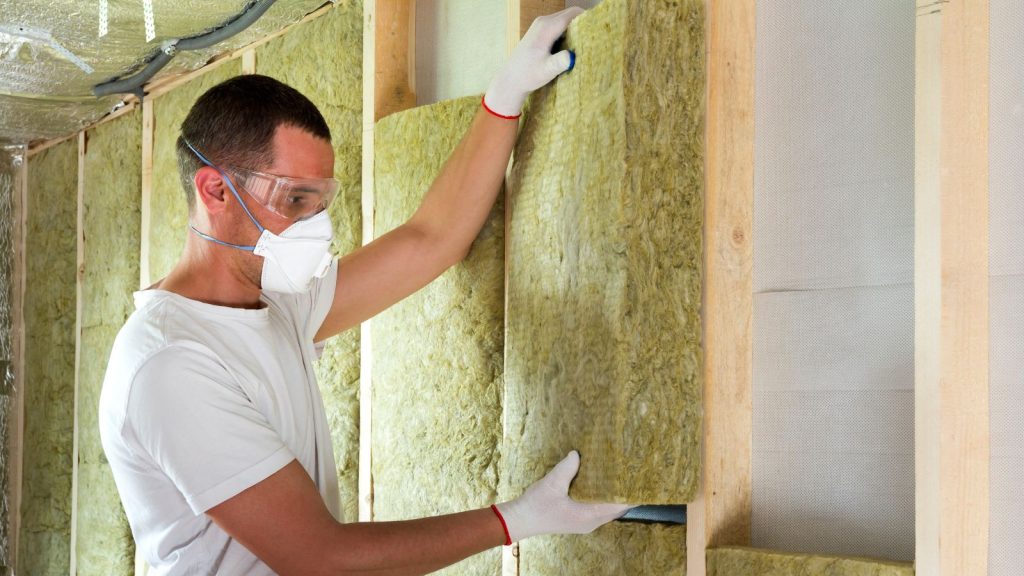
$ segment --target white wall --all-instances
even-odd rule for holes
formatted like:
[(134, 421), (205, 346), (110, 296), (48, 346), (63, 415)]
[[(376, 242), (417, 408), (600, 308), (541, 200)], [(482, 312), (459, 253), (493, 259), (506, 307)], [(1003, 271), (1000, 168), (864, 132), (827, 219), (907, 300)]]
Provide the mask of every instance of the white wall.
[(752, 541), (755, 546), (781, 550), (875, 556), (897, 560), (913, 560), (914, 541), (913, 258), (914, 97), (915, 1), (859, 2), (804, 0), (781, 2), (766, 0), (757, 4), (754, 243), (754, 361)]
[(993, 0), (990, 5), (990, 351), (991, 507), (990, 548), (990, 576), (1018, 576), (1024, 564), (1024, 465), (1024, 247), (1024, 164), (1021, 160), (1024, 145), (1024, 4), (1017, 0)]

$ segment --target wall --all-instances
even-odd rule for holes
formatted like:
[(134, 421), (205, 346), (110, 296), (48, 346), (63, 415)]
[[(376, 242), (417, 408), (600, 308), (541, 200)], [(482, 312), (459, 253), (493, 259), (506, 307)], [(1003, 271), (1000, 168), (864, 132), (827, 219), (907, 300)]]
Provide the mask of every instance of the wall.
[[(501, 425), (501, 398), (504, 313), (504, 204), (499, 200), (466, 259), (427, 286), (373, 319), (373, 428), (372, 432), (374, 520), (394, 520), (437, 515), (490, 506), (497, 498)], [(396, 113), (379, 121), (375, 129), (375, 229), (379, 236), (402, 224), (415, 212), (428, 188), (470, 124), (479, 107), (479, 97), (473, 96)], [(500, 563), (499, 549), (493, 549), (446, 569), (443, 574), (478, 575), (496, 574)]]
[(67, 574), (70, 563), (71, 504), (73, 463), (74, 389), (76, 308), (76, 244), (78, 139), (70, 139), (28, 159), (28, 190), (26, 250), (26, 290), (24, 303), (25, 343), (23, 478), (18, 560), (18, 572), (34, 575)]
[(1007, 576), (1018, 574), (1024, 564), (1024, 525), (1020, 521), (1024, 514), (1024, 407), (1024, 298), (1024, 258), (1021, 247), (1024, 242), (1024, 169), (1019, 159), (1024, 145), (1024, 69), (1021, 65), (1021, 40), (1024, 36), (1024, 5), (1012, 0), (995, 0), (990, 5), (990, 114), (989, 135), (990, 263), (990, 417), (991, 445), (990, 492), (990, 576)]
[(11, 535), (9, 531), (9, 522), (12, 516), (11, 503), (11, 482), (12, 466), (10, 438), (12, 430), (16, 396), (14, 385), (14, 342), (12, 326), (14, 318), (15, 195), (20, 193), (20, 181), (16, 178), (22, 158), (22, 149), (0, 148), (0, 568), (11, 565)]
[(505, 41), (507, 13), (505, 0), (441, 0), (434, 2), (417, 2), (415, 9), (415, 91), (418, 105), (428, 104), (448, 99), (481, 94), (486, 90), (491, 78), (504, 62), (506, 51)]
[(870, 555), (906, 561), (914, 557), (913, 232), (915, 11), (913, 1), (873, 3), (809, 2), (757, 2), (754, 246), (753, 492), (752, 545), (765, 548), (832, 554)]
[(108, 358), (117, 333), (134, 309), (132, 294), (139, 287), (142, 116), (141, 110), (136, 110), (122, 118), (87, 131), (83, 173), (82, 207), (83, 267), (81, 282), (80, 355), (78, 377), (78, 435), (79, 439), (76, 552), (77, 573), (81, 575), (113, 576), (134, 574), (135, 546), (100, 439), (98, 413), (99, 398)]

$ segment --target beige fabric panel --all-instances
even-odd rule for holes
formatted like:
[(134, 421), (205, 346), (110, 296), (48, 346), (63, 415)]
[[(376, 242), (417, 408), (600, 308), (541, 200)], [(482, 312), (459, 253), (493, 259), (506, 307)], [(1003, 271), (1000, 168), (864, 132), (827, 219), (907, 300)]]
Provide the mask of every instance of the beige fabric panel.
[(912, 564), (881, 561), (863, 558), (794, 554), (735, 547), (726, 547), (707, 550), (707, 576), (913, 576), (915, 572)]
[[(496, 501), (501, 427), (501, 395), (503, 339), (504, 205), (499, 200), (467, 258), (423, 289), (373, 319), (373, 394), (372, 459), (375, 520), (409, 519), (485, 507)], [(382, 235), (409, 219), (479, 108), (479, 95), (396, 113), (381, 120), (375, 128), (375, 230)], [(500, 552), (495, 548), (442, 571), (451, 575), (493, 575), (499, 570)]]
[(441, 0), (428, 2), (417, 2), (415, 8), (415, 79), (414, 86), (418, 104), (423, 105), (484, 92), (493, 76), (505, 61), (507, 9), (505, 0)]
[(698, 476), (701, 402), (700, 325), (703, 191), (704, 2), (636, 2), (607, 0), (571, 24), (567, 43), (577, 54), (577, 68), (534, 96), (516, 152), (511, 178), (505, 428), (506, 493), (512, 496), (540, 477), (572, 448), (582, 452), (581, 471), (572, 488), (572, 496), (583, 500), (657, 504), (688, 502), (694, 495)]
[[(256, 53), (257, 73), (274, 77), (297, 89), (313, 101), (324, 116), (331, 131), (335, 160), (334, 174), (341, 184), (338, 196), (331, 205), (330, 213), (335, 235), (332, 251), (342, 256), (360, 247), (362, 226), (361, 201), (362, 40), (363, 2), (356, 0), (338, 3), (330, 12), (315, 20), (299, 25), (284, 35), (258, 48)], [(359, 333), (358, 327), (328, 340), (316, 368), (317, 376), (331, 432), (339, 482), (344, 520), (355, 521), (358, 517), (359, 375), (360, 366)]]

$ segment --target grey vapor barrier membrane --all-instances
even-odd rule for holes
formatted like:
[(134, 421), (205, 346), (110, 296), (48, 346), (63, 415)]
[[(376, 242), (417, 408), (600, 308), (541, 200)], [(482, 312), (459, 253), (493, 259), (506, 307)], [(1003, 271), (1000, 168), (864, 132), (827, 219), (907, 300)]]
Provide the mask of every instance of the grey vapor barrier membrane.
[(1017, 576), (1024, 565), (1024, 447), (1024, 249), (1024, 165), (1020, 160), (1024, 142), (1024, 45), (1024, 4), (1016, 0), (993, 0), (990, 4), (990, 123), (989, 127), (990, 243), (990, 534), (990, 576)]
[[(153, 2), (152, 20), (154, 36), (148, 41), (142, 0), (117, 0), (82, 2), (67, 0), (0, 0), (0, 142), (25, 142), (56, 137), (75, 132), (110, 112), (122, 100), (121, 96), (95, 98), (91, 92), (94, 86), (108, 80), (138, 72), (153, 54), (168, 42), (210, 31), (231, 20), (251, 4), (251, 0), (187, 0), (172, 2)], [(327, 2), (323, 0), (278, 0), (257, 22), (237, 35), (203, 50), (179, 52), (156, 78), (172, 75), (199, 68), (215, 55), (242, 47), (297, 21)], [(107, 29), (101, 37), (101, 4), (107, 4)]]
[(758, 1), (756, 38), (754, 243), (752, 545), (773, 550), (908, 560), (914, 559), (913, 234), (915, 9), (913, 0), (862, 3), (804, 0), (789, 2)]

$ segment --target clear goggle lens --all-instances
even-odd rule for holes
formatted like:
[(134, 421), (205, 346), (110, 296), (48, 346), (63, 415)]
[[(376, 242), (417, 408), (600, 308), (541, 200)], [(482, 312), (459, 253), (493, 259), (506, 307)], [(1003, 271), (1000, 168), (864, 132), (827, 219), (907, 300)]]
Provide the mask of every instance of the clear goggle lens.
[(296, 178), (274, 175), (234, 167), (230, 170), (238, 177), (238, 183), (255, 200), (278, 215), (295, 220), (307, 218), (327, 209), (339, 190), (340, 184), (335, 178), (318, 179)]

